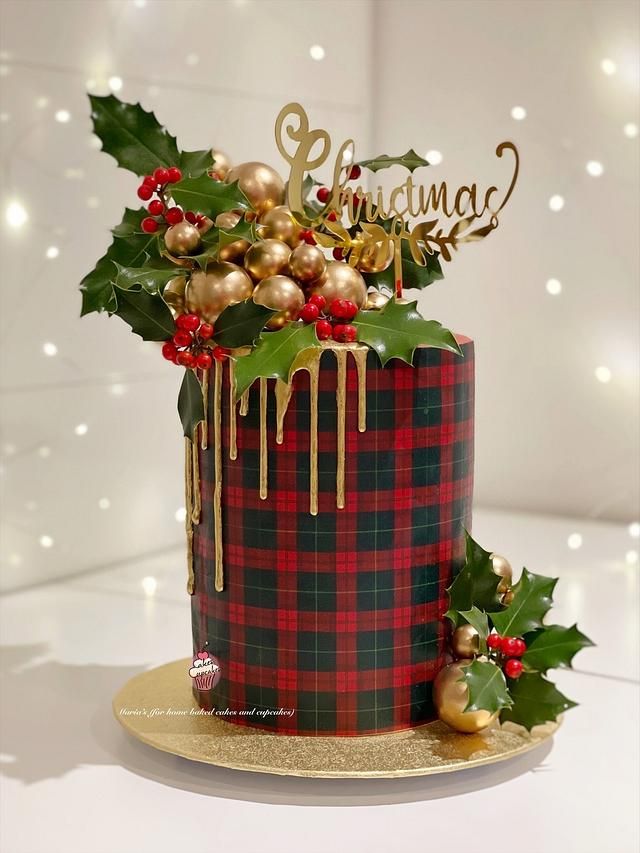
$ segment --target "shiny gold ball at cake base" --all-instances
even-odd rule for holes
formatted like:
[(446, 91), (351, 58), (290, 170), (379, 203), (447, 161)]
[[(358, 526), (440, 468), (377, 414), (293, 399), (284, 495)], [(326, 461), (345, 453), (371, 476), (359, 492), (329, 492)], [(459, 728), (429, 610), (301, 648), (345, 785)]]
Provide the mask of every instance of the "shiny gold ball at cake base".
[(221, 179), (225, 178), (232, 166), (230, 159), (225, 153), (216, 149), (211, 150), (213, 161), (212, 171), (216, 173)]
[(164, 238), (166, 247), (171, 254), (179, 256), (194, 254), (200, 246), (201, 241), (198, 229), (187, 221), (183, 221), (175, 225), (170, 226), (165, 233)]
[(227, 306), (247, 299), (252, 295), (253, 285), (250, 278), (242, 268), (229, 262), (216, 262), (208, 265), (206, 272), (198, 271), (192, 274), (185, 291), (185, 304), (188, 311), (195, 313), (205, 322), (214, 324), (220, 314)]
[(314, 246), (303, 244), (294, 249), (291, 254), (289, 262), (291, 274), (298, 282), (305, 284), (310, 284), (319, 280), (324, 274), (327, 267), (327, 263), (323, 253), (320, 249)]
[(316, 285), (311, 285), (311, 292), (320, 294), (325, 297), (328, 306), (336, 299), (344, 299), (352, 301), (359, 309), (364, 307), (367, 297), (366, 285), (360, 273), (348, 264), (341, 261), (332, 261), (327, 263), (326, 272), (324, 280)]
[(445, 666), (438, 674), (433, 685), (433, 694), (434, 702), (439, 718), (457, 731), (467, 733), (477, 733), (488, 727), (499, 716), (499, 711), (492, 713), (483, 710), (464, 712), (469, 699), (468, 687), (464, 681), (458, 681), (462, 676), (462, 668), (470, 664), (472, 660), (462, 660)]
[(454, 655), (458, 658), (466, 659), (471, 658), (479, 652), (479, 635), (477, 630), (470, 624), (464, 624), (459, 627), (453, 632), (451, 644)]
[(283, 205), (272, 208), (260, 217), (260, 226), (259, 230), (260, 236), (266, 239), (271, 238), (283, 241), (293, 248), (297, 247), (300, 243), (301, 228), (295, 221), (289, 209)]
[(370, 291), (367, 295), (365, 306), (366, 309), (371, 310), (380, 310), (388, 303), (389, 299), (386, 295), (378, 291)]
[(231, 183), (238, 181), (239, 187), (259, 216), (272, 208), (284, 204), (285, 186), (283, 181), (276, 171), (266, 164), (258, 162), (248, 162), (231, 168), (225, 177), (225, 183)]
[(491, 555), (492, 571), (501, 578), (497, 588), (498, 593), (502, 594), (508, 591), (512, 584), (512, 569), (511, 565), (507, 559), (499, 554), (494, 553)]
[(280, 329), (289, 322), (296, 319), (305, 302), (305, 296), (300, 287), (289, 277), (282, 275), (275, 275), (262, 280), (256, 287), (253, 294), (253, 302), (278, 311), (266, 324), (267, 328), (271, 330)]
[(258, 282), (266, 278), (284, 273), (288, 273), (291, 250), (289, 246), (282, 241), (274, 239), (267, 239), (254, 243), (248, 250), (244, 258), (244, 267), (254, 281)]
[(185, 276), (178, 276), (169, 280), (164, 289), (162, 295), (165, 302), (168, 306), (174, 318), (185, 312), (185, 290), (187, 280)]

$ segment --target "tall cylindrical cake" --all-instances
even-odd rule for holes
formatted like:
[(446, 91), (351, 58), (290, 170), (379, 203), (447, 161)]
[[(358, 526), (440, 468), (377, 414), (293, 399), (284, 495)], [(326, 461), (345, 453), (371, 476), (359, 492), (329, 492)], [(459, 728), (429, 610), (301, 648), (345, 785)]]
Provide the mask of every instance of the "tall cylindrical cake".
[(192, 525), (192, 607), (194, 652), (206, 651), (217, 659), (222, 675), (213, 690), (195, 692), (201, 707), (218, 709), (230, 722), (267, 728), (281, 734), (348, 736), (387, 732), (415, 726), (435, 718), (431, 696), (433, 679), (444, 664), (446, 589), (464, 558), (464, 528), (470, 526), (473, 480), (474, 357), (472, 341), (458, 337), (464, 357), (441, 349), (419, 348), (412, 367), (394, 358), (383, 369), (375, 353), (357, 345), (333, 345), (300, 361), (290, 388), (277, 380), (258, 380), (237, 406), (231, 404), (229, 367), (218, 365), (208, 381), (206, 428), (188, 470), (197, 470), (189, 508)]

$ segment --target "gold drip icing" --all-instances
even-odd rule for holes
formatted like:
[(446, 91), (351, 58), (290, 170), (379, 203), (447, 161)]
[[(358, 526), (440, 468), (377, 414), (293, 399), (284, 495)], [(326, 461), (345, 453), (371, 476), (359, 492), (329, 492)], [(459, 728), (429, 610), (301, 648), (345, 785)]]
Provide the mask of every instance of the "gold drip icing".
[(366, 432), (366, 365), (368, 352), (368, 348), (364, 347), (349, 349), (356, 363), (358, 382), (358, 428), (359, 432)]
[(338, 509), (344, 508), (345, 502), (345, 442), (346, 398), (347, 358), (347, 352), (344, 348), (334, 350), (337, 362), (337, 385), (336, 392), (337, 414), (337, 455), (336, 478), (336, 505)]
[(324, 349), (316, 347), (303, 350), (297, 355), (291, 367), (289, 375), (289, 384), (291, 386), (295, 373), (301, 370), (305, 370), (309, 373), (310, 381), (310, 498), (309, 510), (311, 515), (317, 515), (318, 511), (318, 396), (320, 359)]
[(282, 445), (284, 438), (284, 419), (292, 394), (292, 384), (283, 382), (281, 379), (277, 379), (275, 386), (276, 410), (276, 444)]
[(185, 527), (187, 539), (187, 560), (188, 574), (187, 591), (190, 596), (194, 593), (195, 584), (195, 580), (193, 560), (193, 530), (192, 515), (193, 509), (192, 504), (193, 500), (192, 457), (192, 441), (187, 437), (185, 437), (185, 507), (186, 511), (185, 520)]
[(206, 450), (208, 446), (208, 397), (209, 375), (209, 369), (203, 370), (202, 377), (202, 392), (203, 396), (204, 418), (201, 424), (201, 449)]
[(262, 500), (266, 499), (268, 495), (268, 457), (267, 434), (267, 379), (263, 377), (259, 378), (260, 394), (260, 451), (259, 474), (259, 493)]
[(223, 550), (222, 533), (222, 414), (221, 408), (222, 394), (222, 362), (216, 360), (214, 370), (213, 428), (214, 432), (214, 471), (215, 479), (213, 495), (215, 564), (215, 574), (214, 583), (216, 591), (222, 591), (224, 586)]
[(191, 444), (192, 476), (192, 508), (191, 515), (192, 523), (196, 525), (200, 523), (201, 513), (201, 498), (200, 475), (199, 455), (198, 446), (198, 427), (194, 431), (194, 438)]
[(244, 417), (248, 414), (249, 406), (249, 399), (250, 389), (248, 388), (241, 394), (240, 401), (239, 414)]
[(237, 417), (236, 403), (234, 398), (235, 392), (235, 363), (232, 358), (228, 360), (229, 368), (229, 457), (232, 461), (237, 459)]

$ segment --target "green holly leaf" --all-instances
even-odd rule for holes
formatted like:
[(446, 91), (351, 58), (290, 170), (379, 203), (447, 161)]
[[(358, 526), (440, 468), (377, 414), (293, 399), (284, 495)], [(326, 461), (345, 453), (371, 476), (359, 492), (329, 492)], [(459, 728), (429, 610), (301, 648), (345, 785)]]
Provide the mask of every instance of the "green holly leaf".
[(592, 641), (578, 630), (576, 624), (568, 628), (558, 625), (545, 626), (533, 634), (531, 640), (528, 636), (527, 649), (521, 660), (526, 670), (546, 673), (548, 669), (559, 667), (571, 667), (573, 658), (577, 652), (586, 647), (594, 645)]
[(187, 277), (187, 271), (175, 265), (169, 261), (164, 261), (160, 259), (147, 266), (137, 267), (125, 267), (114, 261), (117, 271), (114, 284), (119, 288), (138, 290), (142, 288), (152, 293), (161, 293), (168, 282), (175, 277)]
[(144, 110), (140, 104), (131, 104), (121, 101), (113, 95), (103, 96), (90, 95), (94, 133), (102, 140), (102, 150), (114, 157), (120, 167), (128, 169), (139, 176), (152, 173), (155, 168), (174, 166), (179, 162), (179, 154), (175, 138), (168, 133), (159, 123), (153, 114)]
[(552, 595), (557, 579), (531, 573), (525, 568), (519, 582), (512, 587), (513, 599), (510, 605), (500, 612), (490, 614), (492, 622), (499, 633), (504, 636), (521, 636), (526, 633), (542, 626), (544, 616), (552, 604)]
[(153, 295), (142, 289), (138, 290), (130, 290), (115, 286), (114, 291), (116, 299), (115, 313), (131, 326), (133, 333), (140, 335), (143, 340), (156, 341), (164, 341), (171, 338), (175, 331), (175, 324), (172, 314), (160, 295)]
[(429, 162), (416, 153), (413, 149), (409, 149), (404, 155), (398, 156), (380, 155), (377, 157), (367, 160), (359, 161), (358, 165), (374, 172), (388, 168), (394, 165), (399, 165), (407, 169), (412, 173), (417, 168), (430, 165)]
[(558, 691), (553, 683), (547, 680), (540, 673), (523, 673), (517, 680), (509, 679), (509, 690), (514, 704), (509, 708), (505, 708), (501, 713), (500, 722), (510, 721), (521, 725), (530, 730), (537, 725), (556, 720), (559, 714), (577, 705)]
[(178, 396), (178, 411), (185, 437), (193, 439), (195, 429), (199, 422), (203, 421), (205, 416), (202, 387), (194, 371), (186, 369)]
[(308, 325), (294, 321), (276, 332), (266, 332), (261, 335), (255, 348), (249, 355), (237, 359), (235, 368), (236, 388), (235, 394), (237, 398), (259, 377), (279, 378), (287, 382), (290, 369), (296, 357), (301, 350), (320, 346), (313, 323)]
[(105, 255), (98, 261), (94, 270), (85, 276), (79, 285), (82, 295), (82, 307), (81, 316), (97, 311), (107, 310), (111, 312), (116, 308), (113, 287), (118, 272), (114, 262), (124, 267), (138, 267), (150, 260), (154, 262), (160, 259), (160, 249), (157, 234), (144, 234), (139, 229), (139, 223), (145, 211), (142, 207), (138, 212), (127, 208), (122, 221), (114, 230), (114, 238)]
[(424, 319), (416, 309), (417, 302), (399, 303), (394, 296), (380, 311), (366, 310), (359, 311), (353, 321), (358, 333), (358, 340), (367, 344), (376, 351), (383, 366), (392, 358), (399, 358), (411, 365), (415, 349), (421, 345), (427, 345), (448, 350), (461, 356), (461, 351), (452, 333), (436, 321)]
[(504, 675), (501, 669), (493, 663), (474, 660), (470, 665), (462, 668), (462, 676), (460, 680), (467, 684), (469, 697), (465, 711), (485, 710), (492, 713), (511, 706), (512, 702)]
[(490, 630), (487, 614), (479, 609), (474, 605), (470, 610), (460, 611), (459, 616), (470, 625), (475, 628), (479, 636), (479, 649), (480, 653), (486, 653), (487, 649), (486, 641)]
[(204, 150), (188, 152), (184, 152), (180, 153), (179, 166), (182, 172), (185, 177), (197, 177), (208, 171), (213, 165), (213, 158), (211, 150)]
[[(444, 278), (437, 253), (430, 254), (426, 253), (426, 266), (421, 266), (414, 261), (408, 243), (403, 239), (401, 247), (401, 264), (403, 289), (417, 289), (422, 290), (435, 281)], [(380, 290), (384, 286), (393, 292), (395, 288), (394, 264), (392, 263), (384, 270), (377, 273), (363, 273), (363, 277), (368, 287), (375, 287)]]
[(187, 256), (191, 260), (195, 262), (201, 270), (206, 271), (207, 266), (210, 262), (218, 259), (220, 244), (220, 233), (217, 228), (213, 227), (201, 236), (201, 242), (200, 251), (195, 255)]
[(192, 210), (207, 216), (213, 220), (221, 213), (231, 210), (246, 210), (249, 206), (248, 201), (240, 189), (237, 182), (229, 184), (215, 180), (207, 175), (207, 173), (195, 178), (186, 177), (171, 187), (171, 194), (174, 200), (186, 210)]
[(465, 530), (466, 548), (466, 558), (465, 563), (448, 590), (450, 608), (445, 615), (452, 621), (455, 628), (462, 624), (460, 613), (471, 611), (474, 607), (482, 611), (491, 611), (499, 607), (499, 596), (497, 590), (500, 579), (492, 570), (491, 553), (486, 551)]
[(248, 222), (243, 218), (231, 229), (220, 229), (219, 233), (220, 247), (221, 249), (230, 244), (240, 239), (244, 239), (251, 243), (256, 241), (255, 222)]
[(272, 315), (277, 312), (254, 302), (251, 297), (245, 301), (231, 305), (225, 308), (218, 318), (215, 324), (215, 333), (213, 337), (214, 342), (223, 347), (232, 349), (239, 347), (252, 345)]

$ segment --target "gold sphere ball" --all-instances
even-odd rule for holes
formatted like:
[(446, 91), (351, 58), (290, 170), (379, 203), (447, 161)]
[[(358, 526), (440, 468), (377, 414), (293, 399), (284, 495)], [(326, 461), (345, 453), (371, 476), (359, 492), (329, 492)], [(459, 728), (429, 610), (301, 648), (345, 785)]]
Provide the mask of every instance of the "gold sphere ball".
[(200, 246), (201, 241), (198, 229), (187, 221), (183, 221), (175, 225), (170, 226), (165, 233), (164, 238), (166, 247), (171, 254), (179, 256), (194, 254)]
[(231, 168), (225, 176), (226, 183), (232, 183), (238, 181), (240, 188), (257, 214), (262, 214), (272, 208), (283, 204), (285, 195), (285, 186), (283, 181), (276, 171), (266, 164), (258, 162), (248, 162)]
[(357, 269), (366, 273), (377, 273), (387, 269), (393, 259), (393, 245), (381, 247), (376, 245), (366, 246), (358, 260)]
[(488, 727), (499, 716), (499, 711), (492, 713), (484, 710), (464, 712), (468, 701), (468, 688), (466, 683), (458, 681), (462, 676), (462, 668), (470, 664), (471, 660), (460, 660), (444, 667), (438, 674), (433, 685), (433, 694), (434, 702), (439, 718), (457, 731), (465, 733), (476, 733)]
[(292, 248), (297, 247), (300, 243), (300, 234), (302, 230), (300, 226), (296, 223), (289, 209), (284, 204), (270, 209), (260, 217), (260, 227), (259, 231), (261, 236), (266, 239), (271, 238), (283, 241)]
[(324, 296), (329, 306), (334, 299), (346, 299), (352, 301), (360, 310), (366, 304), (367, 296), (366, 284), (360, 273), (348, 264), (342, 261), (332, 261), (327, 263), (326, 270), (326, 279), (311, 287), (312, 293), (318, 293)]
[(250, 278), (242, 268), (229, 262), (216, 262), (208, 265), (206, 272), (200, 271), (194, 272), (191, 276), (185, 290), (185, 304), (188, 311), (198, 314), (203, 321), (214, 324), (221, 312), (228, 306), (248, 299), (252, 295), (253, 286)]
[(379, 291), (376, 290), (368, 292), (366, 301), (365, 308), (369, 310), (380, 310), (388, 303), (389, 297)]
[(168, 306), (174, 318), (185, 313), (185, 290), (187, 280), (185, 276), (178, 276), (169, 280), (166, 285), (162, 294), (164, 301)]
[(316, 282), (325, 274), (327, 266), (327, 262), (321, 250), (315, 246), (303, 244), (293, 250), (290, 257), (290, 270), (293, 277), (298, 281), (306, 285)]
[(232, 166), (230, 159), (225, 153), (213, 148), (211, 152), (213, 160), (213, 165), (211, 171), (215, 172), (221, 179), (225, 178)]
[(305, 297), (301, 288), (289, 277), (282, 275), (273, 275), (261, 281), (256, 287), (253, 293), (253, 299), (256, 303), (278, 311), (266, 324), (268, 329), (273, 330), (280, 329), (289, 322), (296, 319), (305, 302)]
[(232, 230), (237, 225), (241, 218), (241, 214), (237, 211), (232, 210), (219, 213), (215, 220), (215, 226), (220, 229), (228, 231)]
[(507, 559), (499, 554), (493, 553), (491, 557), (492, 568), (493, 572), (501, 578), (497, 588), (498, 593), (502, 594), (506, 592), (511, 588), (512, 582), (512, 569), (511, 565)]
[(273, 239), (265, 239), (251, 245), (246, 252), (244, 259), (244, 267), (253, 280), (257, 282), (269, 277), (281, 274), (288, 273), (291, 250), (287, 244), (279, 240)]
[(464, 624), (459, 627), (453, 632), (452, 639), (452, 648), (454, 655), (458, 658), (468, 659), (479, 653), (479, 635), (476, 629), (469, 624)]
[(251, 243), (245, 239), (241, 238), (219, 249), (219, 259), (222, 261), (229, 261), (235, 263), (242, 263), (247, 251), (250, 247)]

